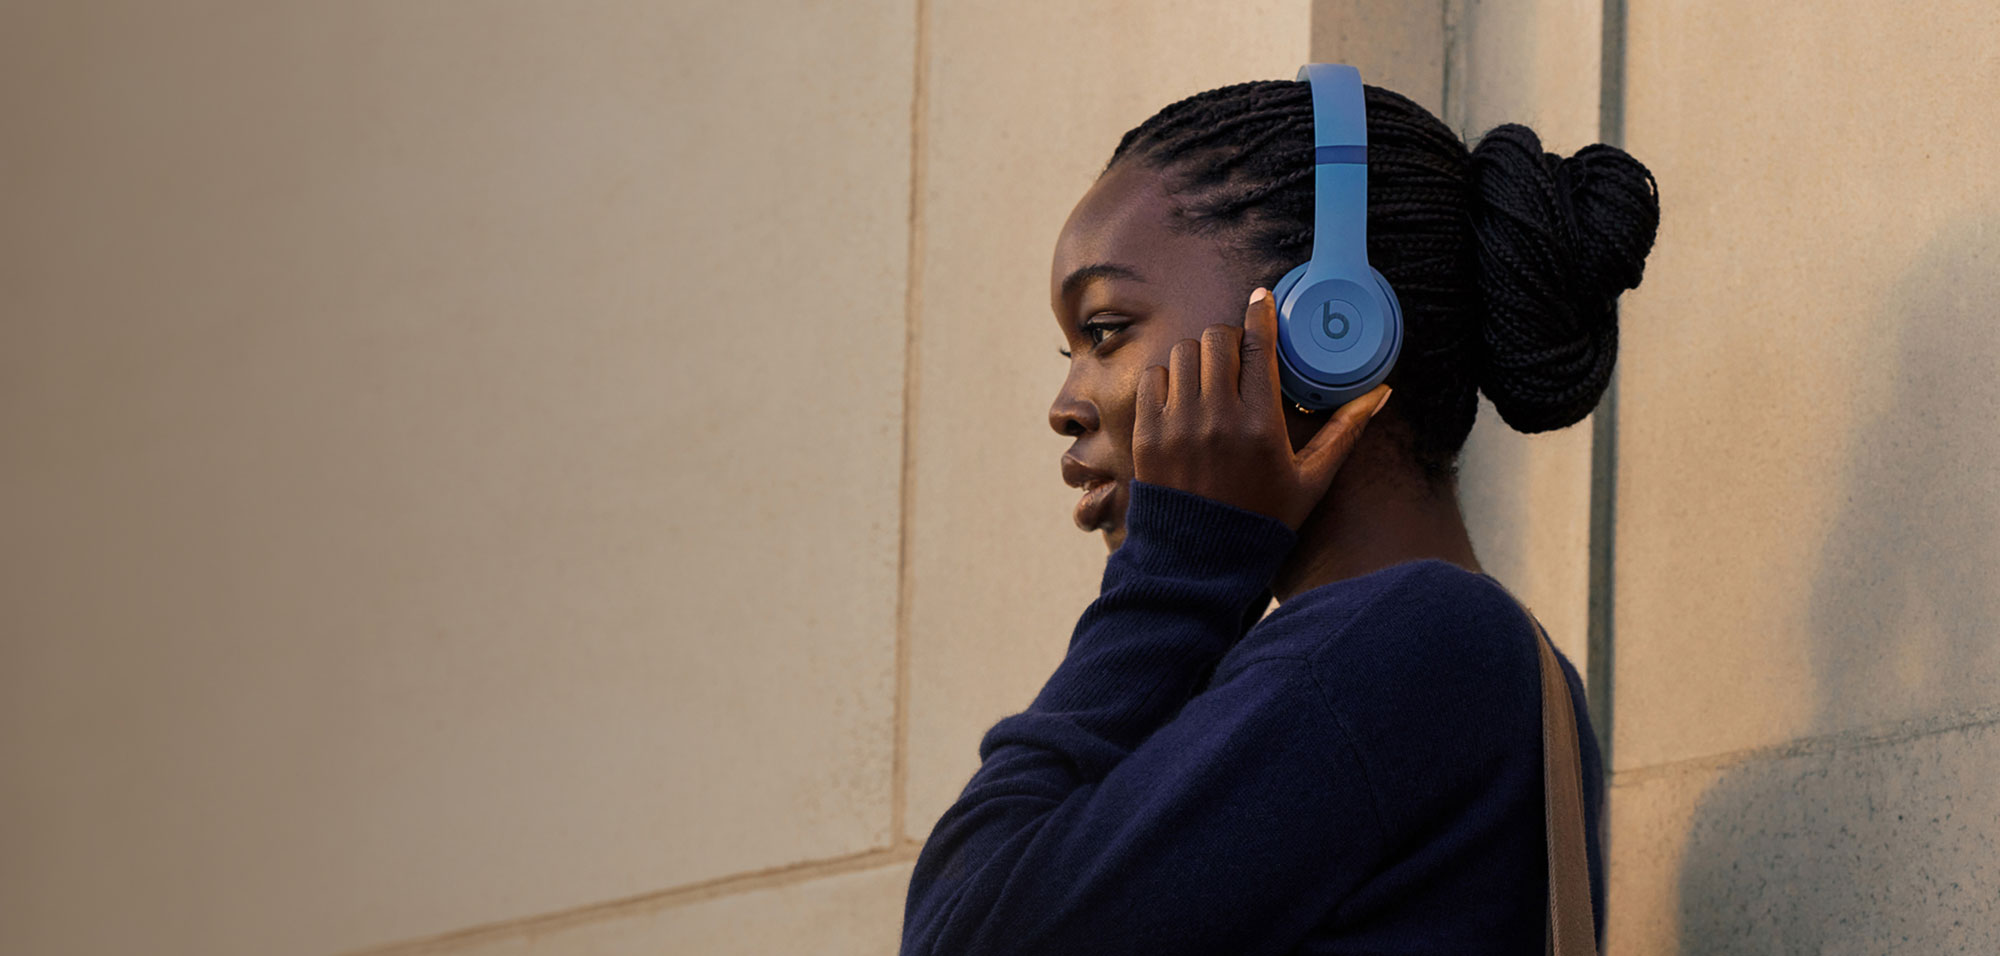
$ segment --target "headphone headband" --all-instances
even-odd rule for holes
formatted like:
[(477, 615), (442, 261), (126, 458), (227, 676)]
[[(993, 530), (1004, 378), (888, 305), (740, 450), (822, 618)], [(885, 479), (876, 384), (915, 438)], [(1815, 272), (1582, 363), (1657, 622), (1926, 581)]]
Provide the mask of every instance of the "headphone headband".
[(1358, 271), (1366, 268), (1367, 152), (1366, 124), (1362, 84), (1357, 68), (1348, 64), (1315, 63), (1300, 67), (1296, 79), (1310, 82), (1314, 116), (1316, 200), (1312, 260)]
[(1302, 66), (1295, 77), (1297, 81), (1310, 82), (1314, 100), (1314, 144), (1323, 154), (1327, 147), (1344, 146), (1365, 147), (1367, 142), (1362, 85), (1357, 68), (1348, 64), (1316, 63)]

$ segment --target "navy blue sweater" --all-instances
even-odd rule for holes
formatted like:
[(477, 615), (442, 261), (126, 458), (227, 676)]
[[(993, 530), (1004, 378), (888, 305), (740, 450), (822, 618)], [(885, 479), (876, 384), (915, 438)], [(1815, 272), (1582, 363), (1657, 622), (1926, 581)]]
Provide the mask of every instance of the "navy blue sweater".
[[(1439, 560), (1413, 561), (1299, 593), (1265, 616), (1271, 580), (1297, 538), (1283, 522), (1184, 491), (1132, 481), (1125, 542), (1108, 557), (1099, 595), (1080, 616), (1064, 659), (1027, 710), (997, 721), (978, 744), (982, 765), (934, 827), (917, 860), (906, 900), (902, 955), (1058, 954), (1542, 953), (1546, 888), (1538, 654), (1533, 629), (1497, 581)], [(1578, 675), (1563, 659), (1580, 729), (1593, 908), (1602, 937), (1601, 766)]]

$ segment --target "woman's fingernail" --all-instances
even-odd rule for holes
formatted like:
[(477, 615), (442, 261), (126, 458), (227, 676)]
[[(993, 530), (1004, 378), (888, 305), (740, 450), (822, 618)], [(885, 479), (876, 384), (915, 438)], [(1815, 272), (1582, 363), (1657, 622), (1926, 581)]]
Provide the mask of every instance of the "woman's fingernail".
[(1249, 304), (1256, 304), (1268, 296), (1268, 292), (1265, 288), (1260, 286), (1250, 295)]
[(1383, 395), (1374, 408), (1370, 413), (1371, 419), (1385, 407), (1392, 390), (1384, 385)]

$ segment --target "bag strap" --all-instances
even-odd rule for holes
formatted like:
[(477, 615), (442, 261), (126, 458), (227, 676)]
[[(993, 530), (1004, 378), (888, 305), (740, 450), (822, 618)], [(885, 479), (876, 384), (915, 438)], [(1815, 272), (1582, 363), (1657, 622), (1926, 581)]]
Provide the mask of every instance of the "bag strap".
[(1545, 951), (1556, 956), (1596, 956), (1594, 920), (1590, 892), (1580, 753), (1577, 727), (1568, 683), (1547, 633), (1533, 613), (1515, 599), (1536, 630), (1542, 683), (1544, 777), (1549, 889), (1545, 928)]

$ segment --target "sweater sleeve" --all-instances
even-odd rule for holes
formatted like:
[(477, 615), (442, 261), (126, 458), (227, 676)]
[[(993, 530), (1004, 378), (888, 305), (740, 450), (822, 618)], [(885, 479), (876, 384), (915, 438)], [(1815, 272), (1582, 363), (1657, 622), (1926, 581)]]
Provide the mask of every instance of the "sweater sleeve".
[(1300, 658), (1266, 658), (1188, 700), (1199, 674), (1239, 636), (1246, 610), (1262, 593), (1295, 540), (1283, 522), (1189, 493), (1133, 481), (1126, 542), (1109, 557), (1100, 593), (1078, 621), (1066, 657), (1027, 710), (998, 721), (980, 741), (981, 767), (934, 828), (915, 865), (905, 909), (902, 955), (1280, 953), (1293, 948), (1361, 877), (1380, 831), (1371, 796), (1350, 745), (1329, 711), (1314, 703), (1313, 676)]

